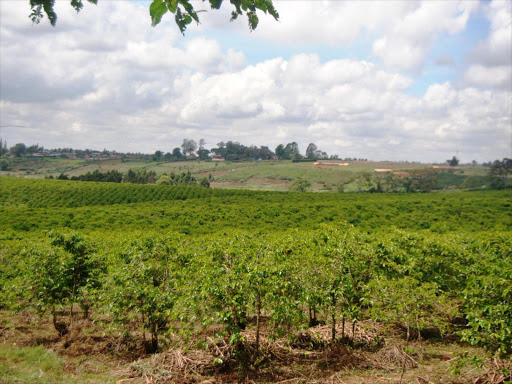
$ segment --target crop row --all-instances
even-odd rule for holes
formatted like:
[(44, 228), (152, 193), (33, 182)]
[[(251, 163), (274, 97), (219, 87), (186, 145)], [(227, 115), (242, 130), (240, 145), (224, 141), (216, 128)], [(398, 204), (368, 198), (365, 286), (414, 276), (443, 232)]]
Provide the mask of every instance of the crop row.
[(244, 344), (242, 330), (251, 326), (256, 332), (256, 351), (262, 326), (270, 338), (287, 337), (292, 340), (303, 329), (319, 323), (329, 324), (332, 330), (331, 343), (345, 339), (336, 324), (354, 324), (369, 319), (387, 324), (402, 324), (405, 339), (420, 338), (435, 330), (439, 336), (450, 335), (505, 356), (512, 353), (512, 240), (509, 233), (488, 233), (477, 236), (418, 234), (392, 230), (388, 234), (370, 235), (346, 225), (337, 227), (325, 226), (316, 231), (300, 231), (277, 235), (253, 235), (239, 231), (204, 237), (191, 238), (177, 234), (137, 236), (117, 242), (99, 238), (87, 239), (80, 235), (52, 233), (48, 239), (31, 243), (5, 243), (2, 251), (5, 264), (0, 276), (1, 298), (0, 306), (13, 309), (30, 308), (53, 316), (56, 330), (62, 335), (69, 331), (70, 323), (61, 314), (80, 307), (87, 316), (99, 313), (120, 324), (137, 324), (152, 337), (151, 350), (164, 349), (170, 339), (214, 325), (221, 328), (225, 339), (234, 345)]

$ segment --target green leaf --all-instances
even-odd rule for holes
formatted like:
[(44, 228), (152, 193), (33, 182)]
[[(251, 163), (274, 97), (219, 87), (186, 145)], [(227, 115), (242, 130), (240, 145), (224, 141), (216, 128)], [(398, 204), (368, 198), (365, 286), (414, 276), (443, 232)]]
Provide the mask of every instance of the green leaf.
[(213, 9), (220, 9), (223, 0), (209, 0), (210, 6)]
[(161, 21), (162, 17), (168, 10), (167, 6), (164, 0), (154, 0), (150, 6), (150, 14), (152, 21), (152, 25), (153, 27), (157, 25)]
[(176, 14), (177, 4), (178, 0), (165, 0), (165, 1), (170, 12), (174, 14), (175, 12)]

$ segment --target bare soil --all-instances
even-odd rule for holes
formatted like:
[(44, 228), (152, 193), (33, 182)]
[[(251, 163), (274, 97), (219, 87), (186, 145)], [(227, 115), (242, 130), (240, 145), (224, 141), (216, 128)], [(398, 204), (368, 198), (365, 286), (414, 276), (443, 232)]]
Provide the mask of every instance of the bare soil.
[[(70, 333), (60, 338), (48, 317), (40, 317), (27, 311), (14, 315), (0, 310), (0, 343), (22, 347), (41, 345), (56, 352), (69, 361), (64, 367), (64, 373), (76, 375), (95, 370), (94, 361), (100, 358), (106, 365), (105, 377), (115, 377), (118, 384), (177, 383), (181, 384), (204, 383), (310, 383), (355, 384), (369, 383), (464, 384), (505, 384), (506, 378), (502, 372), (504, 368), (512, 369), (511, 361), (487, 358), (482, 367), (467, 365), (454, 374), (454, 367), (465, 352), (481, 357), (486, 356), (482, 350), (446, 340), (427, 340), (406, 342), (403, 338), (403, 331), (398, 327), (390, 329), (373, 322), (357, 323), (352, 334), (351, 322), (343, 330), (338, 325), (337, 332), (340, 338), (335, 344), (330, 341), (331, 329), (330, 325), (320, 325), (301, 332), (292, 342), (282, 339), (270, 342), (267, 333), (262, 331), (259, 353), (255, 348), (255, 331), (250, 327), (242, 333), (244, 341), (236, 347), (227, 343), (225, 339), (216, 337), (213, 330), (202, 332), (201, 337), (207, 341), (203, 348), (197, 349), (197, 339), (185, 345), (169, 344), (165, 351), (151, 355), (144, 353), (141, 334), (133, 323), (133, 331), (128, 334), (104, 330), (109, 328), (109, 323), (100, 318), (90, 319), (75, 319)], [(237, 354), (241, 357), (237, 360), (232, 357)]]

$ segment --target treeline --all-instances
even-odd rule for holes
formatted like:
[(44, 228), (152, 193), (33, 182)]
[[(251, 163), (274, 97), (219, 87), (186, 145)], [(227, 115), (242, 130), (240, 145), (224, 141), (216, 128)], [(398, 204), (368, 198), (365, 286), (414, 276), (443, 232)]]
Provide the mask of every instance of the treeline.
[[(167, 152), (158, 149), (153, 155), (136, 154), (137, 157), (145, 158), (151, 161), (163, 161), (167, 162), (189, 160), (208, 160), (214, 157), (231, 161), (283, 159), (288, 160), (317, 159), (338, 158), (337, 154), (329, 157), (327, 153), (318, 149), (314, 143), (309, 143), (304, 156), (301, 154), (297, 143), (293, 142), (286, 144), (279, 144), (274, 152), (267, 146), (258, 147), (253, 145), (246, 146), (238, 142), (232, 141), (220, 142), (210, 149), (205, 148), (206, 143), (205, 139), (200, 139), (198, 144), (194, 139), (183, 139), (182, 145)], [(37, 154), (42, 155), (60, 154), (64, 157), (71, 157), (81, 158), (90, 157), (107, 158), (113, 156), (124, 158), (135, 154), (112, 151), (77, 150), (72, 148), (61, 148), (48, 150), (37, 144), (28, 146), (23, 143), (16, 144), (9, 149), (6, 142), (0, 139), (0, 156), (23, 157)]]
[[(103, 173), (98, 170), (77, 176), (69, 176), (63, 173), (61, 173), (56, 179), (63, 180), (85, 181), (102, 182), (122, 183), (145, 184), (157, 184), (164, 185), (187, 186), (194, 186), (209, 187), (211, 179), (204, 177), (198, 181), (189, 171), (178, 174), (171, 173), (170, 175), (165, 174), (157, 175), (155, 171), (139, 170), (135, 171), (135, 170), (130, 169), (124, 174), (116, 170), (106, 171), (108, 172)], [(49, 176), (48, 179), (53, 179), (53, 176)]]

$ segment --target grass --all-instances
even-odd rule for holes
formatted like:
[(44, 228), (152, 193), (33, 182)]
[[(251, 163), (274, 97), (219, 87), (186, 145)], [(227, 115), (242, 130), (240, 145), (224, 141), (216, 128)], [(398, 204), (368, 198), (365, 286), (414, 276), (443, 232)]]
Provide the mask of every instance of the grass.
[[(103, 172), (114, 170), (127, 173), (128, 169), (154, 171), (158, 174), (190, 172), (197, 177), (212, 175), (215, 179), (214, 188), (265, 190), (281, 191), (287, 189), (290, 182), (298, 178), (303, 178), (311, 182), (313, 191), (324, 191), (335, 190), (338, 184), (345, 184), (345, 191), (357, 191), (358, 187), (354, 181), (364, 172), (369, 172), (373, 174), (376, 168), (387, 168), (396, 171), (409, 171), (414, 169), (431, 168), (430, 164), (410, 163), (375, 162), (363, 162), (355, 161), (344, 167), (334, 166), (317, 166), (310, 162), (298, 163), (271, 160), (267, 161), (225, 162), (221, 163), (198, 161), (164, 162), (153, 162), (142, 159), (130, 159), (123, 161), (119, 159), (95, 161), (79, 159), (44, 158), (38, 159), (23, 158), (8, 160), (10, 170), (0, 172), (0, 176), (12, 176), (43, 177), (51, 175), (55, 177), (62, 173), (72, 176), (76, 176), (97, 170)], [(472, 176), (483, 177), (487, 172), (488, 168), (480, 166), (462, 166), (455, 169), (441, 181), (440, 187), (460, 186), (467, 177)]]
[(66, 357), (57, 355), (53, 350), (47, 349), (42, 346), (24, 346), (10, 345), (4, 343), (0, 345), (0, 383), (11, 384), (17, 383), (36, 384), (79, 383), (116, 383), (116, 378), (110, 372), (112, 368), (89, 356), (85, 356), (79, 359)]

